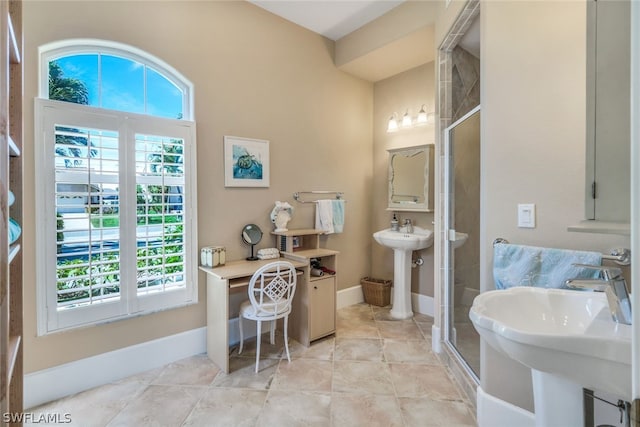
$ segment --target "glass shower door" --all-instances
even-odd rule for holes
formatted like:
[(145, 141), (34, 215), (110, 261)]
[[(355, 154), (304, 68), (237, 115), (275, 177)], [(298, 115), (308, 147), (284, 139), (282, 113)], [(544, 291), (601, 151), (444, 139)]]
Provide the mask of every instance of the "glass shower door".
[(480, 372), (480, 339), (468, 316), (470, 307), (480, 288), (480, 171), (480, 108), (479, 105), (445, 130), (445, 173), (447, 201), (445, 207), (445, 229), (448, 233), (447, 249), (445, 250), (447, 279), (447, 291), (445, 295), (445, 341), (462, 360), (478, 379)]

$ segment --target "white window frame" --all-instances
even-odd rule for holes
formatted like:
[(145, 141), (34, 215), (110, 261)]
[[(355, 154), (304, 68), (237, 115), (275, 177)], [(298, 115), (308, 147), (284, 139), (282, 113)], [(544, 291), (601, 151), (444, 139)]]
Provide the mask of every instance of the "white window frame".
[(131, 60), (151, 67), (169, 80), (183, 92), (183, 109), (182, 113), (185, 120), (194, 120), (194, 100), (192, 83), (174, 68), (165, 62), (133, 46), (115, 42), (96, 39), (67, 39), (46, 44), (39, 47), (39, 98), (48, 99), (49, 89), (49, 62), (71, 55), (92, 54), (107, 54)]
[[(143, 52), (125, 45), (93, 40), (89, 46), (80, 44), (87, 40), (73, 40), (43, 46), (40, 50), (40, 69), (41, 97), (35, 99), (35, 139), (36, 193), (36, 256), (38, 260), (36, 268), (37, 311), (38, 315), (37, 326), (38, 336), (73, 328), (99, 324), (198, 303), (198, 251), (197, 247), (196, 124), (189, 120), (193, 112), (192, 85), (172, 68)], [(121, 284), (119, 301), (95, 304), (64, 310), (58, 310), (56, 278), (57, 251), (56, 230), (55, 177), (54, 157), (55, 143), (54, 129), (57, 124), (113, 130), (118, 132), (121, 150), (119, 156), (123, 166), (119, 171), (120, 193), (122, 204), (120, 223), (121, 231), (120, 258)], [(184, 217), (185, 289), (141, 295), (137, 295), (136, 266), (136, 209), (135, 134), (161, 135), (183, 139), (184, 143), (184, 162), (185, 186), (183, 195)], [(48, 62), (58, 57), (95, 51), (97, 45), (101, 52), (135, 60), (151, 66), (184, 90), (182, 120), (162, 118), (45, 99), (48, 95)], [(124, 47), (130, 51), (118, 50)]]

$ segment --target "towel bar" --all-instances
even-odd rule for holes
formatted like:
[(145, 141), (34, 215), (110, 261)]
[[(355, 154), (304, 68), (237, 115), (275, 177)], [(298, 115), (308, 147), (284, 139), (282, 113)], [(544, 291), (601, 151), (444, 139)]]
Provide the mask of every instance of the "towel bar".
[[(610, 250), (610, 254), (603, 254), (602, 258), (606, 260), (611, 260), (620, 265), (627, 266), (631, 264), (631, 250), (624, 248), (615, 248)], [(493, 242), (493, 246), (500, 244), (507, 244), (510, 242), (506, 239), (502, 238), (496, 238)]]
[(309, 194), (335, 194), (335, 199), (340, 200), (342, 200), (344, 194), (343, 192), (335, 191), (300, 191), (302, 192), (297, 192), (293, 193), (293, 197), (297, 202), (302, 203), (315, 203), (318, 201), (316, 200), (301, 200), (300, 198), (300, 194), (304, 193)]

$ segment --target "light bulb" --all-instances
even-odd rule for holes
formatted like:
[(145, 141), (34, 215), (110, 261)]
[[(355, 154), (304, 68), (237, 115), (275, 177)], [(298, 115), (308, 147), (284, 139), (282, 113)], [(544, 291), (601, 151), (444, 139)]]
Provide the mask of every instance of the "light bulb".
[(412, 123), (411, 117), (409, 116), (408, 109), (407, 111), (403, 117), (402, 122), (402, 127), (405, 128), (411, 127)]
[(418, 123), (416, 124), (422, 125), (426, 124), (428, 120), (427, 112), (425, 110), (425, 105), (423, 104), (420, 111), (419, 111), (416, 122)]
[(398, 130), (398, 124), (396, 120), (394, 115), (392, 115), (389, 120), (388, 123), (387, 132), (394, 132)]

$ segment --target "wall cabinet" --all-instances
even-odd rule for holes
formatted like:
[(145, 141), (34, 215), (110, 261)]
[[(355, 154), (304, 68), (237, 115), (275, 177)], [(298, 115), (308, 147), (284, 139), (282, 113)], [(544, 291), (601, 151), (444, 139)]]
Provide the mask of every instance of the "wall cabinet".
[[(285, 257), (311, 264), (311, 268), (305, 270), (306, 280), (301, 280), (294, 298), (294, 303), (289, 323), (292, 337), (304, 345), (309, 346), (312, 341), (335, 333), (336, 327), (336, 300), (338, 267), (337, 262), (337, 256), (339, 252), (319, 247), (319, 237), (324, 231), (313, 229), (300, 229), (283, 232), (271, 232), (275, 237), (277, 247)], [(311, 273), (315, 266), (322, 266), (325, 270), (321, 276), (316, 276)]]
[(599, 1), (589, 0), (587, 4), (587, 103), (585, 209), (585, 219), (592, 220), (627, 224), (627, 235), (630, 221), (630, 79), (630, 1)]
[[(22, 35), (21, 2), (16, 0), (0, 0), (0, 81), (0, 215), (2, 219), (0, 223), (0, 409), (1, 424), (20, 425), (20, 422), (7, 422), (4, 414), (14, 414), (18, 417), (23, 411), (23, 373), (22, 252), (19, 237), (9, 244), (10, 234), (16, 235), (16, 227), (10, 228), (10, 219), (22, 226), (22, 159), (21, 155), (23, 131), (22, 109), (23, 105), (23, 67), (21, 59), (22, 55), (23, 39)], [(11, 191), (14, 197), (9, 197)]]

